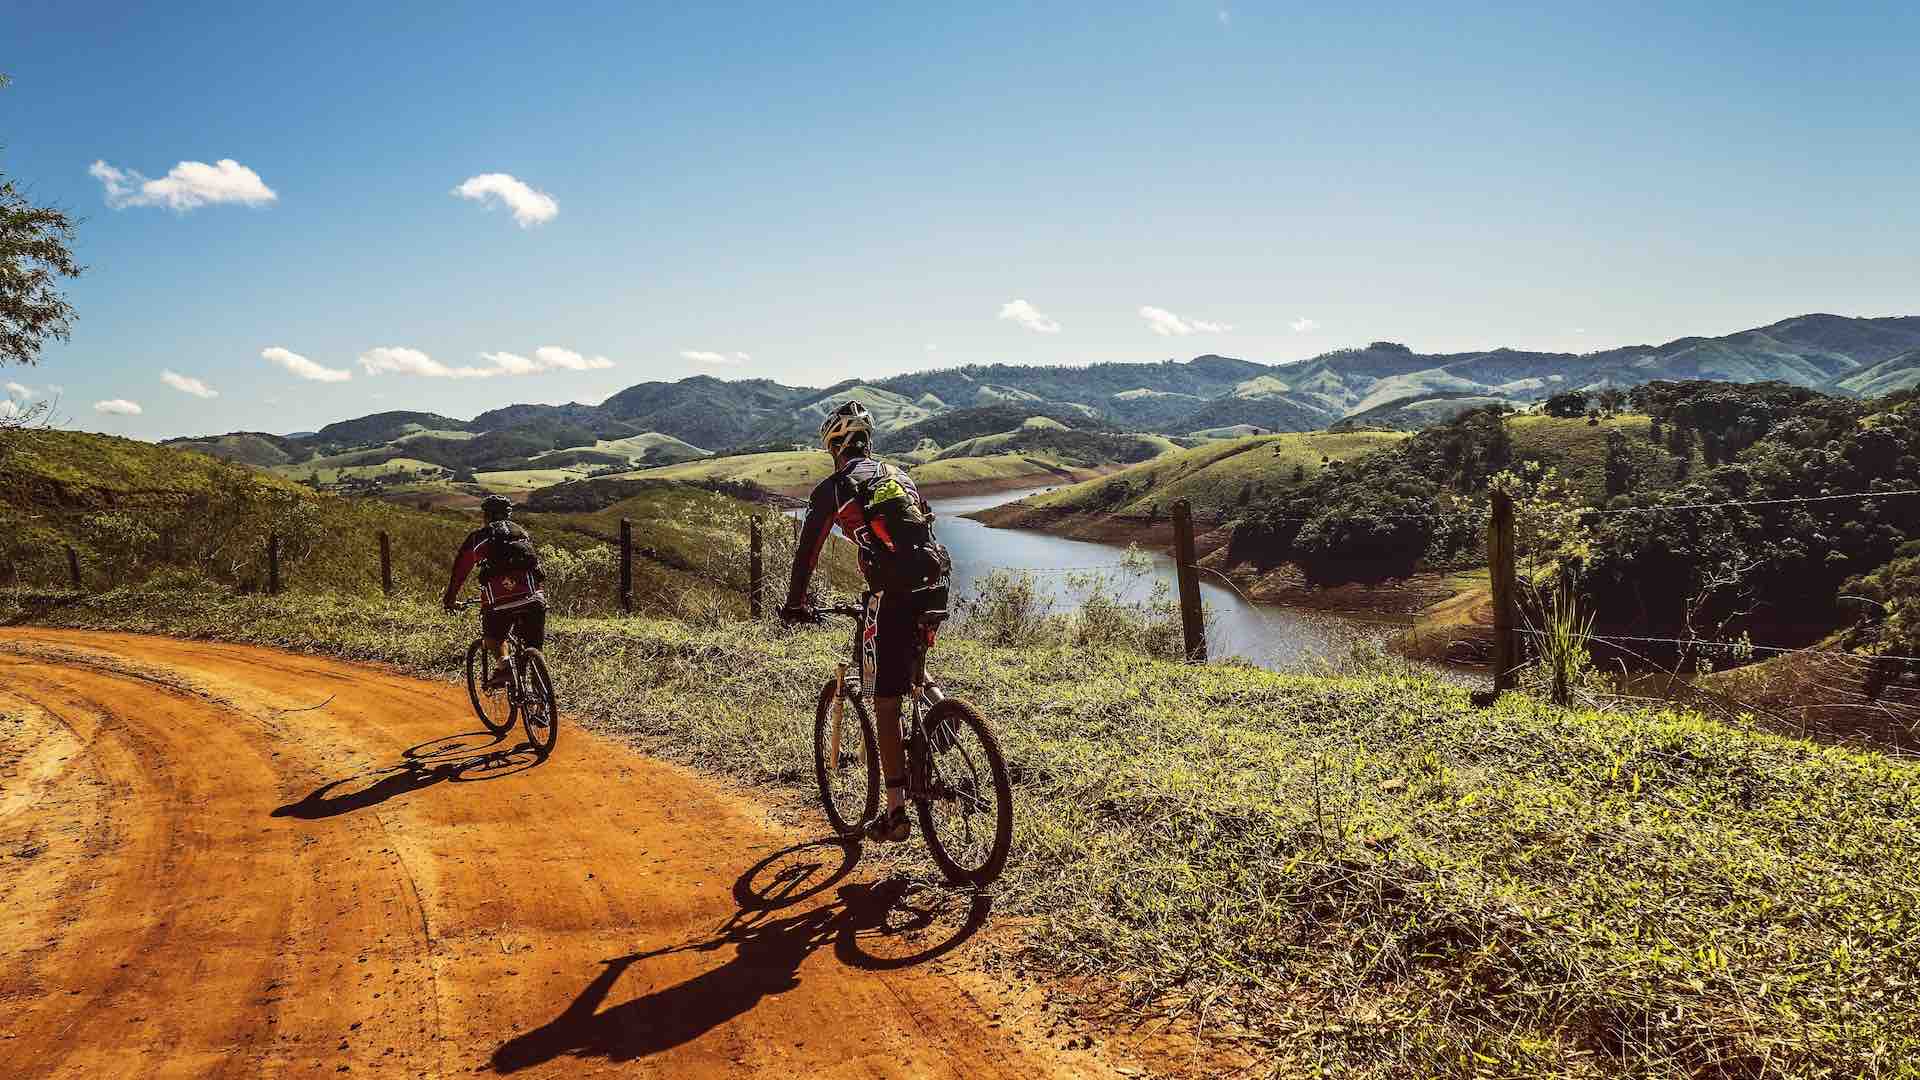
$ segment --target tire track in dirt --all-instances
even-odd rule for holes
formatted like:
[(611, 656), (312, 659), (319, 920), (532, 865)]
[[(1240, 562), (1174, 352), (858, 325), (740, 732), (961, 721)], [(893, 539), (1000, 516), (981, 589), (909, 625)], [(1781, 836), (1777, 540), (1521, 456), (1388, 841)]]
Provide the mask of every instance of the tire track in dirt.
[(12, 628), (0, 641), (0, 856), (8, 865), (0, 937), (0, 1076), (572, 1075), (854, 1077), (1035, 1077), (1112, 1075), (1099, 1056), (1057, 1050), (959, 959), (987, 910), (965, 896), (862, 877), (853, 850), (792, 835), (716, 784), (574, 727), (549, 762), (479, 731), (461, 688), (277, 650), (110, 634)]

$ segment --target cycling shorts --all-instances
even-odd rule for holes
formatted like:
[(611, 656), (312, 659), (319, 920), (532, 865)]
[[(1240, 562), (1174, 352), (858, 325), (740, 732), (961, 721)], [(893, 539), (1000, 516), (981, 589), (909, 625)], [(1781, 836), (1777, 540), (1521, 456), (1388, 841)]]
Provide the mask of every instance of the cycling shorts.
[(502, 611), (484, 611), (481, 616), (482, 637), (490, 641), (498, 641), (505, 638), (510, 629), (517, 626), (520, 640), (523, 646), (535, 649), (543, 649), (546, 617), (546, 606), (541, 603), (533, 603)]

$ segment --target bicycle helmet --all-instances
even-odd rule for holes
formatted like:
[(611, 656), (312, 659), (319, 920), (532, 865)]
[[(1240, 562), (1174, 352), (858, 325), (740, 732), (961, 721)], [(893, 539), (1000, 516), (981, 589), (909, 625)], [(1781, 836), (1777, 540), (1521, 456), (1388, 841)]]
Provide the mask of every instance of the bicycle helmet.
[(836, 453), (848, 442), (855, 439), (863, 443), (870, 439), (873, 428), (872, 416), (858, 401), (850, 400), (840, 405), (827, 415), (820, 428), (820, 436), (824, 446), (829, 452)]
[(513, 502), (504, 496), (495, 494), (487, 496), (480, 504), (485, 520), (489, 522), (508, 520), (514, 508)]

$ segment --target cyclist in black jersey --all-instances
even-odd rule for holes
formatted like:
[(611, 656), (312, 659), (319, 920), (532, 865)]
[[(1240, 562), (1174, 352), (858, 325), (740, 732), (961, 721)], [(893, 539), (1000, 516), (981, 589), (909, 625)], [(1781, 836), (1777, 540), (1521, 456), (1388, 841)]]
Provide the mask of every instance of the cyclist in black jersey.
[(856, 546), (868, 587), (866, 636), (863, 642), (863, 674), (873, 698), (881, 763), (887, 786), (887, 811), (866, 826), (868, 838), (897, 843), (912, 834), (903, 803), (906, 783), (901, 731), (902, 698), (911, 688), (920, 613), (935, 604), (944, 609), (949, 565), (945, 551), (932, 537), (933, 512), (904, 470), (871, 456), (872, 423), (870, 413), (856, 401), (847, 401), (828, 415), (821, 428), (822, 442), (834, 458), (835, 471), (813, 490), (795, 558), (783, 620), (811, 621), (806, 590), (822, 549), (835, 524)]

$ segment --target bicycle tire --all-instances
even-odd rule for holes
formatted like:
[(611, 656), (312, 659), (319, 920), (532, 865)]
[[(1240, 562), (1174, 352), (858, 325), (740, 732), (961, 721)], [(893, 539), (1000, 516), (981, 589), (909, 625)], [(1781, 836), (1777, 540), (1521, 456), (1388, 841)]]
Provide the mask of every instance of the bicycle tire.
[[(934, 789), (916, 800), (916, 812), (931, 856), (950, 882), (982, 888), (997, 879), (1004, 869), (1012, 842), (1013, 812), (1010, 776), (997, 741), (976, 708), (962, 699), (948, 698), (931, 707), (923, 721), (924, 742), (932, 744), (934, 732), (948, 731), (944, 752), (925, 745), (928, 785)], [(963, 849), (959, 838), (948, 832), (943, 840), (942, 824), (936, 817), (935, 804), (964, 806), (968, 802), (976, 803), (986, 788), (991, 788), (995, 802), (990, 811), (992, 834), (985, 846), (971, 841)], [(949, 831), (956, 826), (971, 834), (969, 818), (979, 815), (978, 808), (963, 810), (959, 821), (948, 823)], [(963, 764), (969, 773), (966, 777), (942, 775), (943, 762), (956, 774)], [(950, 788), (953, 797), (944, 799), (937, 789)], [(977, 859), (972, 848), (982, 848)]]
[[(514, 708), (506, 690), (488, 691), (484, 685), (488, 672), (488, 658), (483, 639), (475, 639), (469, 647), (465, 663), (467, 688), (475, 714), (488, 732), (499, 737), (511, 728), (516, 718)], [(491, 714), (500, 713), (501, 718), (497, 722)]]
[[(877, 812), (880, 782), (877, 746), (874, 726), (861, 698), (856, 695), (846, 697), (847, 708), (842, 717), (841, 761), (830, 768), (832, 707), (836, 692), (835, 681), (829, 680), (818, 695), (814, 731), (814, 760), (821, 799), (830, 825), (839, 835), (851, 835)], [(841, 770), (850, 765), (845, 725), (849, 717), (858, 733), (856, 748), (864, 765), (864, 785), (859, 776), (841, 775)]]
[[(540, 651), (529, 648), (520, 650), (524, 668), (523, 701), (530, 698), (532, 707), (520, 710), (528, 741), (539, 757), (543, 759), (550, 755), (556, 742), (559, 723), (556, 697), (549, 672)], [(545, 724), (539, 722), (540, 715), (544, 715)]]

